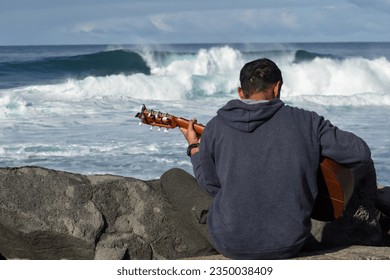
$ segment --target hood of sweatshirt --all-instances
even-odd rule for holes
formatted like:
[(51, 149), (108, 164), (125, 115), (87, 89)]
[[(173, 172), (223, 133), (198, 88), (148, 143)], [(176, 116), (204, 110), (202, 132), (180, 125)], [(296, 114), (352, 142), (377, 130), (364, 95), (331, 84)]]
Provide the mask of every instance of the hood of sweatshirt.
[(235, 100), (230, 100), (227, 104), (217, 111), (217, 115), (229, 126), (237, 130), (245, 132), (251, 132), (264, 123), (274, 115), (280, 108), (284, 106), (284, 102), (279, 99), (274, 99), (267, 102), (262, 103), (248, 104), (238, 99), (233, 99)]

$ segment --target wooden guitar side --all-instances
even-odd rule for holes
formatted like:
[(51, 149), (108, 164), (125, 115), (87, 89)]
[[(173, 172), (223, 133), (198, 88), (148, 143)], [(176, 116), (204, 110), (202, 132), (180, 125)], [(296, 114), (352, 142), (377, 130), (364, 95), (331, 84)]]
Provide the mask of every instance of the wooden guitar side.
[(349, 200), (353, 194), (354, 184), (352, 170), (345, 167), (328, 158), (324, 158), (320, 165), (320, 171), (318, 175), (318, 193), (312, 213), (311, 217), (314, 219), (324, 221), (332, 221), (341, 217)]

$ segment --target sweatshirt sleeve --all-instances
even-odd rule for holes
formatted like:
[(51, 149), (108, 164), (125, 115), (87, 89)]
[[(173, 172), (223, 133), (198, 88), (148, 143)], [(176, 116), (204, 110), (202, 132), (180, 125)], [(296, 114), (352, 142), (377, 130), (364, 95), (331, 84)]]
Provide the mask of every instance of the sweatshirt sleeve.
[(321, 152), (322, 156), (330, 158), (341, 164), (344, 164), (350, 167), (355, 167), (359, 165), (368, 163), (371, 159), (371, 153), (369, 148), (365, 141), (351, 132), (344, 131), (331, 124), (328, 120), (324, 120), (324, 117), (319, 117), (318, 136), (318, 140), (321, 146)]
[(191, 159), (195, 176), (198, 183), (205, 192), (214, 197), (217, 194), (221, 187), (216, 171), (215, 164), (213, 160), (212, 155), (207, 142), (205, 134), (202, 134), (202, 140), (200, 146), (200, 151), (192, 156)]

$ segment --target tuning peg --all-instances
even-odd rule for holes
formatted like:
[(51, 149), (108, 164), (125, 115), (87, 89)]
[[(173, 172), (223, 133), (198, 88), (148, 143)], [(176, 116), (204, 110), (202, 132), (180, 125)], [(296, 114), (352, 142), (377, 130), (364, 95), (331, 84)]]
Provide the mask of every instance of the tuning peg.
[(151, 132), (153, 130), (153, 126), (151, 126), (150, 129)]
[(166, 133), (168, 133), (168, 129), (166, 129), (168, 128), (164, 129), (164, 133), (168, 134)]
[(161, 128), (159, 127), (157, 130), (157, 132), (160, 132)]
[(139, 122), (139, 126), (142, 126), (143, 123), (141, 122)]

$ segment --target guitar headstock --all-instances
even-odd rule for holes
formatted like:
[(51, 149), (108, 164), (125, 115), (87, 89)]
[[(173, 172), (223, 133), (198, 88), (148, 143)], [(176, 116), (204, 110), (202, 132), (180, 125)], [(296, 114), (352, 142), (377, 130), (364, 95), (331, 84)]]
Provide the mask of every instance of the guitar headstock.
[(165, 113), (158, 111), (147, 109), (145, 105), (143, 105), (141, 109), (141, 112), (137, 113), (135, 117), (139, 118), (140, 120), (140, 125), (145, 124), (147, 124), (153, 126), (162, 127), (166, 129), (165, 131), (167, 132), (167, 129), (174, 128), (178, 126), (174, 119), (176, 117), (175, 116)]
[[(189, 120), (181, 117), (177, 117), (173, 115), (167, 113), (163, 113), (159, 111), (151, 110), (147, 109), (145, 105), (143, 105), (141, 111), (134, 116), (140, 119), (140, 125), (145, 124), (151, 125), (152, 127), (155, 126), (159, 127), (158, 132), (161, 127), (166, 128), (164, 132), (168, 132), (168, 129), (173, 128), (179, 127), (184, 128), (188, 128)], [(204, 124), (194, 123), (194, 130), (199, 136), (202, 135), (203, 131), (205, 127)]]

